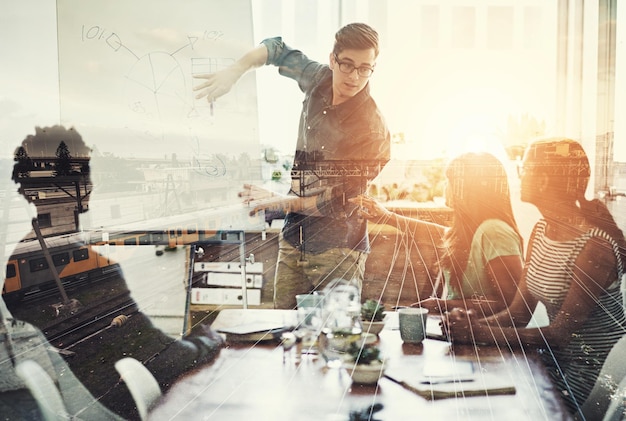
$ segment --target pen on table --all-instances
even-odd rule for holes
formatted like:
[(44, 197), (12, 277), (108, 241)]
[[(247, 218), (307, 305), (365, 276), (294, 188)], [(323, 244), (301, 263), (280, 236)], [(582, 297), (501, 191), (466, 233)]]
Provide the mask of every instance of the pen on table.
[(420, 380), (420, 384), (433, 385), (451, 383), (461, 383), (472, 382), (475, 380), (472, 378), (443, 378), (441, 379), (429, 379), (421, 381)]

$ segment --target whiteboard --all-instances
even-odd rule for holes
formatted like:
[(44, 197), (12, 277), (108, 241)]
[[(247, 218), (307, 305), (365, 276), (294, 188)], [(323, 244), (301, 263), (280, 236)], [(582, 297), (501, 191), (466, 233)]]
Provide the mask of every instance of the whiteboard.
[[(194, 74), (210, 73), (225, 68), (254, 46), (251, 0), (189, 0), (182, 2), (171, 0), (57, 0), (60, 121), (64, 126), (75, 128), (92, 149), (92, 169), (95, 179), (111, 176), (111, 156), (132, 161), (144, 179), (128, 181), (136, 185), (123, 187), (152, 197), (144, 200), (149, 208), (138, 209), (136, 204), (127, 204), (110, 191), (99, 195), (99, 186), (94, 188), (87, 225), (101, 227), (194, 211), (200, 208), (229, 207), (240, 202), (237, 193), (245, 183), (261, 179), (256, 83), (253, 72), (244, 75), (229, 94), (210, 104), (205, 99), (197, 100), (192, 87), (202, 82), (192, 78)], [(186, 195), (182, 199), (175, 194)]]

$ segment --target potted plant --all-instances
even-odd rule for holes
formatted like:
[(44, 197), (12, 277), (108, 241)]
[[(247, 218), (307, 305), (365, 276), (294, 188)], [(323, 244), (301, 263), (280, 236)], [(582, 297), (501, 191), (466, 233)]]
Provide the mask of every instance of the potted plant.
[(348, 352), (350, 359), (344, 365), (351, 376), (354, 383), (365, 384), (375, 384), (384, 373), (384, 368), (385, 362), (380, 355), (380, 349), (375, 345), (368, 345), (361, 341), (351, 343)]
[(384, 312), (385, 308), (383, 303), (381, 301), (373, 299), (368, 299), (361, 305), (361, 322), (364, 332), (370, 333), (378, 335), (383, 328), (385, 323), (384, 320), (385, 315)]

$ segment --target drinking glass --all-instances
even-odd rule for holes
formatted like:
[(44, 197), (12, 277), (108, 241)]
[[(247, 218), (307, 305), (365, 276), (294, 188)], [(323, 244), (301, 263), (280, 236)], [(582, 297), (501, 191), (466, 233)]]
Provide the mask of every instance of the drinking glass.
[(317, 354), (317, 339), (320, 333), (322, 326), (322, 309), (324, 298), (322, 294), (313, 293), (315, 294), (301, 294), (296, 296), (297, 306), (297, 312), (298, 326), (297, 333), (302, 341), (302, 354)]

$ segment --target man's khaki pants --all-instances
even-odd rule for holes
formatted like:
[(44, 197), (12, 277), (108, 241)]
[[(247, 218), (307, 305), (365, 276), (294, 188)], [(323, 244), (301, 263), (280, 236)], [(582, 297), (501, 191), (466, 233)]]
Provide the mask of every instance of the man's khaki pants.
[(283, 239), (282, 232), (279, 237), (279, 249), (274, 282), (274, 307), (281, 309), (296, 309), (296, 295), (310, 293), (314, 291), (322, 291), (327, 284), (336, 278), (340, 278), (348, 280), (353, 280), (357, 283), (360, 294), (364, 277), (367, 254), (347, 248), (332, 248), (318, 254), (308, 253), (303, 254), (299, 250)]

